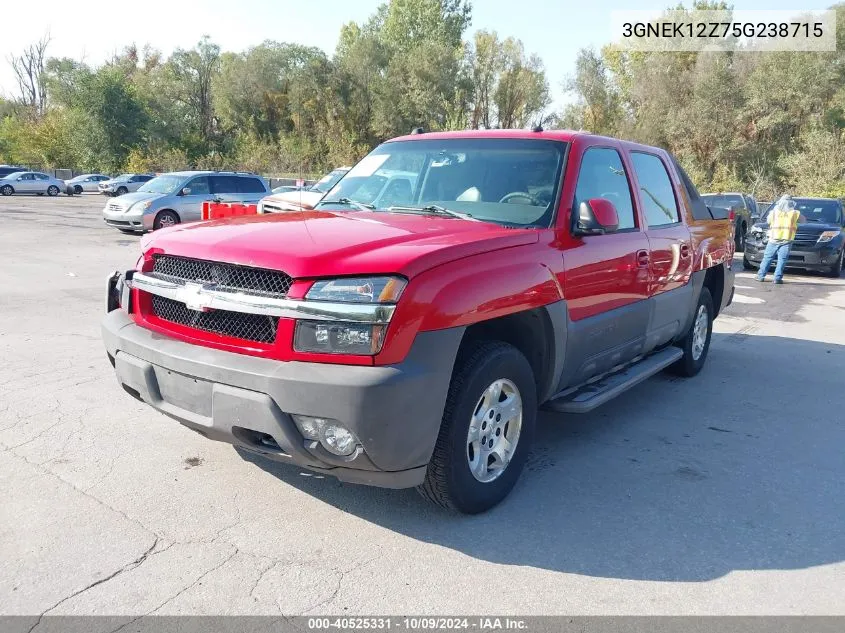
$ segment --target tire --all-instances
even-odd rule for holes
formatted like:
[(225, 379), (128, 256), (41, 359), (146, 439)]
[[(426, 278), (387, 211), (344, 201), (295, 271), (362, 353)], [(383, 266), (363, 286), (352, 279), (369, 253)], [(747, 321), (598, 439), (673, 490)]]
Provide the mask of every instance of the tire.
[(128, 189), (126, 187), (122, 186), (116, 190), (116, 195), (119, 196), (128, 193)]
[(157, 214), (153, 224), (154, 231), (163, 228), (175, 225), (180, 223), (180, 218), (174, 211), (168, 210), (162, 210)]
[(839, 278), (843, 269), (845, 266), (845, 245), (840, 253), (838, 260), (826, 271), (826, 275), (833, 278)]
[(48, 196), (53, 197), (57, 196), (60, 192), (59, 188), (54, 185), (52, 185), (48, 187), (47, 194)]
[(9, 196), (13, 195), (14, 191), (13, 187), (10, 185), (4, 185), (0, 190), (0, 194), (4, 196)]
[(735, 240), (736, 252), (744, 252), (745, 248), (746, 238), (747, 226), (745, 222), (739, 222), (737, 226), (735, 234)]
[(747, 271), (753, 271), (758, 269), (758, 266), (756, 266), (749, 260), (744, 255), (743, 260), (743, 269)]
[(83, 192), (83, 188), (79, 185), (75, 185), (74, 188), (74, 193), (77, 195), (81, 195)]
[[(695, 310), (695, 315), (688, 331), (682, 340), (677, 345), (683, 349), (683, 357), (669, 368), (673, 373), (686, 377), (693, 377), (700, 372), (707, 358), (712, 335), (712, 328), (714, 315), (713, 300), (708, 287), (703, 287), (700, 294)], [(701, 327), (705, 327), (703, 346), (701, 342)], [(702, 318), (705, 319), (703, 323), (698, 320)]]
[[(530, 365), (523, 354), (510, 344), (494, 341), (475, 344), (460, 356), (453, 373), (437, 441), (423, 483), (417, 488), (421, 495), (430, 501), (445, 508), (468, 514), (477, 514), (490, 509), (503, 500), (513, 488), (525, 464), (533, 438), (537, 412), (537, 400), (535, 378)], [(498, 451), (487, 449), (481, 454), (479, 446), (482, 440), (495, 443), (491, 449), (505, 450), (501, 442), (506, 438), (516, 443), (510, 454), (510, 459), (503, 468), (496, 468), (496, 460), (489, 461)], [(499, 407), (513, 397), (521, 404), (521, 425), (512, 426), (516, 416), (507, 421)], [(487, 399), (489, 389), (498, 385), (507, 400)], [(491, 480), (480, 479), (471, 469), (472, 460), (484, 468), (475, 470)], [(475, 442), (471, 444), (469, 434), (472, 421), (478, 431)]]

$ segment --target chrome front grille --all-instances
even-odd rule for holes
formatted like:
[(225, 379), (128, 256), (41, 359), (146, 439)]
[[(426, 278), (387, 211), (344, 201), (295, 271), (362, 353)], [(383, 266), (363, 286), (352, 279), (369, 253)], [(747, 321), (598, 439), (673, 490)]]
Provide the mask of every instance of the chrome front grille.
[(121, 203), (115, 202), (109, 202), (107, 206), (108, 210), (112, 212), (123, 212), (124, 210), (123, 206)]
[(271, 343), (275, 341), (279, 318), (274, 316), (248, 314), (244, 313), (221, 310), (214, 310), (206, 312), (196, 311), (188, 309), (184, 303), (158, 295), (152, 295), (152, 303), (153, 313), (159, 318), (170, 322), (205, 331), (241, 339), (263, 343)]
[(216, 290), (234, 292), (244, 292), (255, 295), (282, 298), (286, 296), (292, 284), (292, 278), (284, 272), (231, 264), (166, 255), (159, 255), (154, 258), (153, 274), (165, 280), (177, 283), (191, 282), (205, 284), (214, 284)]

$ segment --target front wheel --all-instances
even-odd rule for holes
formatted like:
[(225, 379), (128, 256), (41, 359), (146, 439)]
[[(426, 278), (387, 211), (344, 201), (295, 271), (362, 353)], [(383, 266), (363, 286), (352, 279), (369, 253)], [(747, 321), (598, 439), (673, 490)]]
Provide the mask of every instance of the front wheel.
[(831, 266), (827, 272), (827, 276), (834, 278), (839, 278), (843, 269), (845, 266), (845, 246), (843, 246), (843, 250), (840, 253), (837, 261)]
[(128, 189), (126, 187), (122, 186), (117, 189), (116, 194), (119, 196), (128, 193)]
[(747, 271), (750, 271), (757, 270), (758, 267), (753, 264), (747, 257), (743, 257), (743, 269)]
[(683, 349), (683, 357), (671, 366), (671, 370), (678, 375), (689, 377), (697, 375), (703, 367), (707, 357), (711, 340), (714, 314), (712, 297), (708, 287), (703, 287), (696, 307), (693, 322), (685, 336), (677, 345)]
[(75, 185), (73, 190), (75, 194), (80, 195), (83, 193), (83, 189), (82, 186), (79, 185)]
[(5, 185), (2, 187), (0, 187), (0, 193), (4, 196), (11, 196), (14, 192), (13, 187), (9, 185)]
[(165, 210), (158, 213), (154, 221), (153, 226), (155, 230), (172, 226), (180, 223), (180, 217), (174, 212), (169, 210)]
[(48, 196), (53, 197), (57, 196), (60, 192), (59, 188), (55, 185), (51, 185), (48, 189), (47, 192)]
[(537, 410), (536, 386), (531, 366), (521, 352), (511, 345), (501, 342), (478, 343), (459, 360), (454, 371), (435, 448), (428, 466), (425, 481), (417, 488), (425, 498), (443, 507), (469, 514), (484, 512), (501, 502), (513, 488), (523, 468), (533, 439)]

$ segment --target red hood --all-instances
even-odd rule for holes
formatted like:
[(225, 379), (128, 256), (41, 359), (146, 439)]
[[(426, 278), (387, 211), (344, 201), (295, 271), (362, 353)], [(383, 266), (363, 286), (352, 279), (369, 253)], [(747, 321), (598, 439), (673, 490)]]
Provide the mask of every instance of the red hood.
[(321, 277), (336, 275), (396, 273), (411, 277), (440, 264), (481, 253), (536, 242), (539, 236), (535, 230), (511, 229), (490, 223), (432, 216), (392, 214), (387, 213), (307, 211), (225, 219), (216, 221), (181, 225), (157, 231), (142, 241), (142, 248), (175, 255), (285, 271), (295, 278)]

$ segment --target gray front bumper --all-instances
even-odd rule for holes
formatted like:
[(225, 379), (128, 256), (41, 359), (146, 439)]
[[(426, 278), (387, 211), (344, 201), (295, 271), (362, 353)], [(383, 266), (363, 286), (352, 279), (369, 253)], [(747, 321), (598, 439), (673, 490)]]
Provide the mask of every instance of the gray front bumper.
[[(839, 246), (835, 244), (824, 244), (812, 248), (808, 248), (797, 245), (792, 246), (787, 262), (787, 268), (827, 268), (839, 261)], [(744, 255), (747, 260), (754, 264), (761, 264), (766, 246), (764, 242), (747, 244)]]
[[(410, 487), (421, 483), (437, 437), (454, 361), (464, 328), (419, 333), (408, 357), (401, 364), (378, 367), (277, 361), (217, 350), (176, 340), (139, 327), (124, 310), (113, 310), (103, 319), (102, 334), (119, 381), (125, 389), (156, 409), (213, 440), (224, 441), (281, 462), (285, 462), (333, 475), (344, 481), (396, 488)], [(357, 435), (363, 447), (349, 458), (333, 456), (316, 443), (302, 437), (291, 417), (291, 413), (338, 419)], [(273, 450), (254, 439), (267, 433), (280, 447)]]

